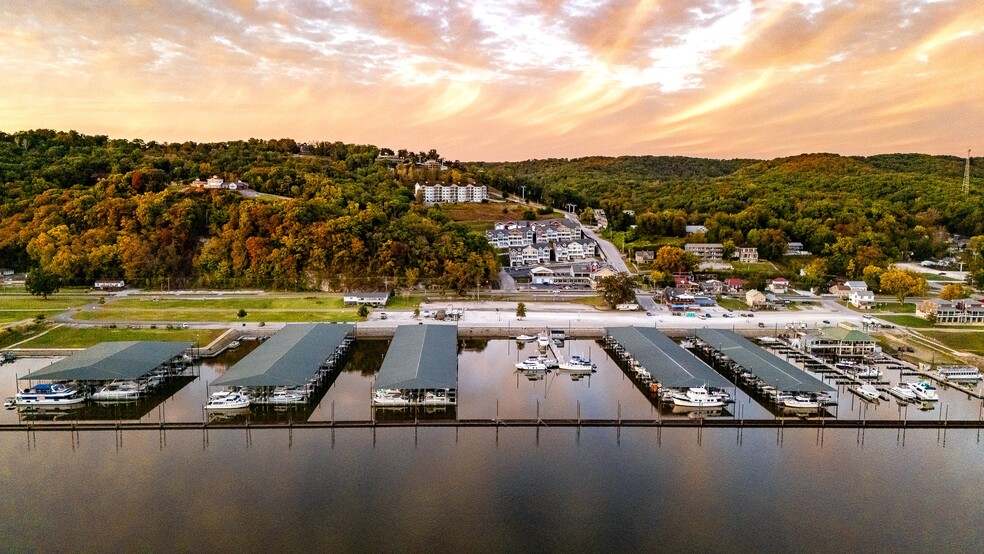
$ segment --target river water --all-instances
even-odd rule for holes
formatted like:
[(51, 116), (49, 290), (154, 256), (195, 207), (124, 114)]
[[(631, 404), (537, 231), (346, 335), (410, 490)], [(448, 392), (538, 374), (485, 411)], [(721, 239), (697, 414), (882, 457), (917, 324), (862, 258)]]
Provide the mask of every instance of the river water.
[[(812, 551), (831, 550), (982, 551), (983, 547), (984, 449), (977, 430), (726, 429), (708, 428), (411, 428), (218, 430), (206, 431), (0, 432), (3, 509), (0, 525), (3, 550), (137, 550), (528, 551)], [(509, 369), (515, 360), (530, 353), (507, 341), (466, 343), (459, 352), (459, 418), (528, 417), (572, 417), (580, 407), (582, 417), (664, 418), (641, 390), (594, 342), (571, 342), (570, 353), (590, 353), (600, 370), (589, 379), (574, 380), (564, 374), (533, 382)], [(347, 365), (315, 408), (292, 416), (315, 420), (372, 418), (368, 395), (386, 344), (360, 340)], [(145, 421), (199, 421), (207, 383), (234, 360), (228, 357), (202, 367), (200, 376), (134, 418)], [(747, 417), (775, 417), (738, 390)], [(0, 369), (0, 391), (12, 394), (14, 368)], [(974, 403), (957, 396), (941, 401), (964, 409), (977, 414)], [(44, 361), (20, 360), (16, 372), (23, 374), (26, 364)], [(852, 401), (847, 394), (838, 409), (847, 412)], [(16, 411), (6, 411), (3, 419), (17, 422)]]

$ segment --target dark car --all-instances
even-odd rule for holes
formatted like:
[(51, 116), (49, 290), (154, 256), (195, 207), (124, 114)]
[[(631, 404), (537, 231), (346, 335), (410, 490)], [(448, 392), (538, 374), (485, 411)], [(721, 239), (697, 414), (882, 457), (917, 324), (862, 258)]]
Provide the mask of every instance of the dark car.
[(824, 324), (827, 324), (828, 325), (832, 323), (828, 320), (822, 320), (823, 325)]

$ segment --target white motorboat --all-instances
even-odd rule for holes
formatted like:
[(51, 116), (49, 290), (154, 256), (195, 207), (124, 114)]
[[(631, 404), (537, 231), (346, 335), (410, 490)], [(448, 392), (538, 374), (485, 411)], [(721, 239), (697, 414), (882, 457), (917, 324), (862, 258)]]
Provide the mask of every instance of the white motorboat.
[(548, 369), (546, 364), (537, 356), (532, 356), (524, 360), (516, 363), (515, 367), (520, 370), (527, 371), (535, 371), (544, 372)]
[(909, 387), (916, 396), (921, 400), (930, 402), (939, 400), (937, 389), (924, 380), (919, 380), (918, 382), (910, 384)]
[(542, 334), (537, 337), (537, 342), (538, 346), (542, 348), (546, 348), (550, 346), (551, 342), (550, 335)]
[(142, 394), (140, 388), (135, 382), (129, 381), (124, 382), (112, 382), (103, 387), (98, 391), (91, 395), (92, 399), (98, 401), (125, 401), (136, 400)]
[(4, 403), (4, 407), (7, 409), (12, 409), (16, 407), (16, 399), (13, 397), (9, 397), (5, 399)]
[(436, 392), (427, 391), (420, 400), (420, 403), (426, 405), (443, 405), (450, 404), (446, 391), (434, 391)]
[(855, 375), (858, 379), (879, 379), (883, 377), (883, 372), (874, 367), (861, 365)]
[(801, 395), (796, 395), (791, 397), (787, 397), (782, 400), (782, 405), (789, 409), (800, 410), (812, 409), (814, 410), (820, 408), (820, 403), (817, 399)]
[(307, 400), (307, 396), (294, 392), (289, 392), (285, 390), (275, 390), (273, 394), (262, 400), (265, 404), (281, 405), (304, 404)]
[(911, 388), (909, 383), (901, 382), (897, 385), (888, 389), (889, 394), (893, 395), (900, 400), (907, 402), (915, 401), (917, 397), (915, 393)]
[(538, 338), (534, 335), (530, 335), (522, 334), (515, 337), (515, 340), (523, 342), (531, 342), (537, 339)]
[(209, 400), (205, 406), (205, 410), (229, 410), (244, 409), (249, 407), (251, 403), (250, 398), (246, 395), (238, 392), (223, 391), (214, 393), (210, 396)]
[(597, 371), (597, 366), (589, 360), (582, 358), (578, 355), (573, 355), (570, 360), (564, 362), (559, 365), (559, 369), (571, 372), (583, 372), (585, 373)]
[(85, 401), (85, 397), (76, 389), (60, 384), (40, 384), (18, 392), (15, 396), (15, 403), (19, 406), (54, 406), (73, 405), (80, 404)]
[(857, 395), (864, 399), (872, 402), (877, 401), (880, 397), (880, 393), (873, 385), (865, 384), (851, 389)]
[(393, 389), (379, 389), (373, 394), (372, 404), (375, 406), (407, 406), (410, 404), (410, 400), (401, 391)]
[(711, 395), (705, 387), (692, 387), (682, 393), (676, 393), (671, 397), (675, 406), (711, 408), (714, 407), (723, 407), (725, 402), (717, 396)]

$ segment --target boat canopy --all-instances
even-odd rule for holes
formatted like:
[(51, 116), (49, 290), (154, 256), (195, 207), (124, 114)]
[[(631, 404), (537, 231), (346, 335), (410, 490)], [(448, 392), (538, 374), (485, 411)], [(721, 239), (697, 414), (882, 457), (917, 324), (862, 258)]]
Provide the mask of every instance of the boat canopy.
[(606, 328), (606, 332), (652, 375), (653, 379), (663, 387), (682, 388), (707, 386), (721, 389), (734, 386), (712, 368), (655, 328), (618, 327)]
[(210, 385), (215, 386), (271, 387), (284, 386), (302, 386), (318, 372), (320, 368), (346, 338), (354, 333), (354, 325), (347, 324), (307, 323), (287, 325), (230, 368)]
[(374, 386), (379, 389), (426, 390), (457, 389), (457, 327), (453, 325), (431, 324), (429, 325), (407, 325), (399, 326), (388, 349)]
[(162, 341), (126, 341), (122, 342), (105, 342), (86, 349), (21, 377), (17, 380), (70, 380), (93, 381), (132, 380), (147, 374), (159, 366), (172, 360), (193, 346), (192, 342)]
[(781, 391), (800, 392), (829, 392), (835, 389), (788, 362), (778, 357), (731, 330), (705, 328), (696, 330), (696, 336), (708, 346), (723, 354), (767, 384)]

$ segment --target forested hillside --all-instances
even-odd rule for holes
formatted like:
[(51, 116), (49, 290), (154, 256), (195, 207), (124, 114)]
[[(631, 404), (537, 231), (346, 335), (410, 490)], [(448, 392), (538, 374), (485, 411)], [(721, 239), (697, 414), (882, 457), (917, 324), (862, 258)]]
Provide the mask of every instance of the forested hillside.
[[(668, 157), (633, 157), (470, 164), (468, 168), (479, 180), (517, 195), (525, 184), (526, 196), (561, 208), (571, 201), (582, 209), (587, 206), (606, 208), (610, 223), (619, 231), (635, 224), (631, 237), (656, 241), (666, 237), (685, 237), (685, 225), (705, 225), (708, 234), (691, 240), (721, 242), (731, 247), (747, 244), (758, 247), (765, 258), (780, 258), (787, 242), (796, 241), (824, 259), (828, 274), (860, 275), (862, 268), (911, 258), (922, 259), (945, 254), (950, 233), (971, 236), (984, 235), (984, 206), (980, 192), (984, 175), (981, 157), (972, 161), (972, 190), (968, 196), (961, 191), (965, 160), (957, 157), (914, 154), (891, 154), (868, 157), (846, 157), (830, 154), (808, 154), (765, 161), (743, 160), (714, 160)], [(623, 214), (623, 210), (634, 210), (635, 218)]]
[[(255, 140), (205, 144), (163, 144), (40, 130), (0, 135), (0, 266), (25, 271), (39, 266), (60, 276), (65, 284), (90, 284), (98, 278), (124, 278), (135, 286), (243, 286), (290, 289), (376, 287), (427, 279), (450, 288), (469, 288), (489, 280), (498, 269), (498, 260), (484, 237), (450, 221), (437, 210), (427, 210), (415, 203), (411, 186), (396, 180), (389, 166), (374, 163), (379, 150), (375, 146), (328, 143), (314, 144), (309, 155), (299, 156), (300, 147), (292, 140)], [(229, 181), (242, 180), (258, 192), (286, 196), (247, 198), (234, 191), (187, 187), (188, 182), (215, 174)]]

